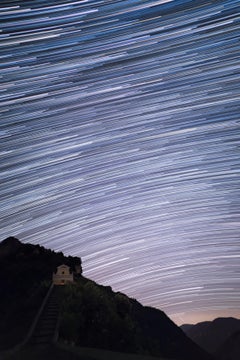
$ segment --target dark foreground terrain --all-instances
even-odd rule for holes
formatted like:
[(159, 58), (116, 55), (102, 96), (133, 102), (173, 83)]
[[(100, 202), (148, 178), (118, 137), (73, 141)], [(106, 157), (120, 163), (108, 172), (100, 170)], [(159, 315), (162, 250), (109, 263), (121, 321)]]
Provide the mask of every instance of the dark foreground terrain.
[(67, 360), (152, 360), (156, 359), (161, 360), (167, 360), (166, 358), (162, 358), (149, 356), (139, 355), (124, 353), (115, 352), (99, 349), (83, 348), (71, 347), (64, 345), (60, 345), (54, 346), (31, 348), (27, 347), (12, 354), (6, 354), (4, 355), (0, 353), (0, 359), (3, 360)]

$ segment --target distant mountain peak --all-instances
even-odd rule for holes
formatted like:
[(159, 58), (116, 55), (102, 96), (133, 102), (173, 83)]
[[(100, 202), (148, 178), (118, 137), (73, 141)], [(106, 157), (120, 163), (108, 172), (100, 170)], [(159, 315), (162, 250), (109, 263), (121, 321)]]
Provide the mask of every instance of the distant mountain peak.
[[(232, 317), (219, 317), (211, 321), (200, 322), (194, 325), (190, 325), (186, 324), (181, 326), (181, 328), (185, 333), (188, 337), (201, 347), (210, 353), (214, 353), (218, 351), (221, 353), (218, 349), (225, 343), (228, 338), (232, 336), (235, 332), (240, 331), (240, 320)], [(233, 337), (232, 341), (235, 339)]]

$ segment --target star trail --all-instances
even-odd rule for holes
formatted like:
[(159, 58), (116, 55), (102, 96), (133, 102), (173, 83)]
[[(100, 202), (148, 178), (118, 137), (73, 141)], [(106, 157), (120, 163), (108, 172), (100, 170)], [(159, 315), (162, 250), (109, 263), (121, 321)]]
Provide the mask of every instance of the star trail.
[(161, 309), (178, 324), (212, 319), (218, 316), (240, 316), (240, 245), (239, 232), (240, 222), (239, 83), (239, 1), (143, 0), (98, 0), (68, 1), (64, 0), (4, 1), (0, 5), (0, 137), (0, 205), (1, 240), (10, 236), (82, 258), (84, 275), (102, 284), (112, 286), (113, 290), (123, 292), (143, 303)]

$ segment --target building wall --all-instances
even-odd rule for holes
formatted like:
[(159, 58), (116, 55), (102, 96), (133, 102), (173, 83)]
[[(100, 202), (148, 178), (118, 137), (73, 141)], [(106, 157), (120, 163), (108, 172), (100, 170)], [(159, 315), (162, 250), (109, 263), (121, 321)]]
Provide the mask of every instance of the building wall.
[(53, 277), (52, 280), (54, 285), (64, 285), (70, 282), (72, 282), (74, 281), (73, 277), (73, 273), (70, 273), (70, 269), (68, 266), (64, 265), (61, 265), (57, 267), (57, 272), (55, 273), (53, 273)]

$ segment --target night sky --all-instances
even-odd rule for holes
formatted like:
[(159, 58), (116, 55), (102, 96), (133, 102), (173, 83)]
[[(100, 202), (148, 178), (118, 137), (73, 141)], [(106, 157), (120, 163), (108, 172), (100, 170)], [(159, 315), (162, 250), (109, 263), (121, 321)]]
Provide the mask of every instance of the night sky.
[(15, 1), (7, 0), (0, 3), (0, 98), (1, 102), (0, 141), (0, 241), (10, 236), (82, 258), (84, 275), (102, 284), (112, 286), (113, 290), (123, 292), (144, 304), (160, 308), (177, 323), (192, 323), (222, 316), (240, 316), (240, 196), (239, 57), (239, 1), (117, 0), (93, 0), (73, 1), (49, 0)]

